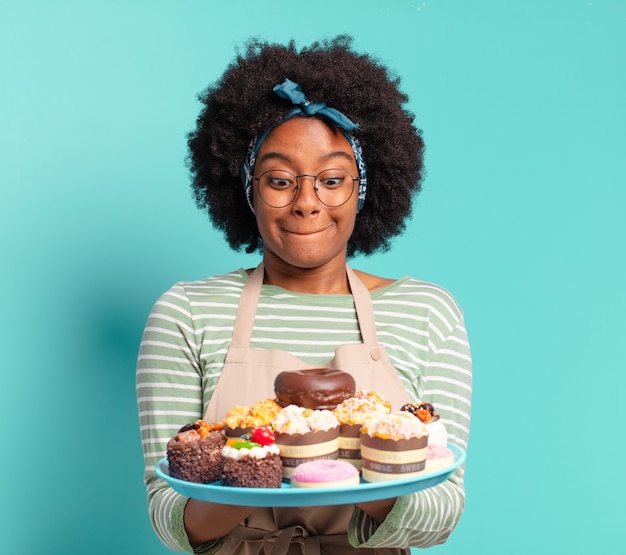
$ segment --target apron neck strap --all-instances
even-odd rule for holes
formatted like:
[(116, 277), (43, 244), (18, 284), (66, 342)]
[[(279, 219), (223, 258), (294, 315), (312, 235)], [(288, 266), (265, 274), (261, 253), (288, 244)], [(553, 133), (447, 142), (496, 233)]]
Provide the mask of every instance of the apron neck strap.
[[(262, 261), (249, 276), (242, 291), (236, 315), (231, 345), (235, 347), (249, 347), (253, 327), (256, 314), (257, 306), (264, 277), (264, 267)], [(373, 310), (370, 292), (350, 267), (346, 265), (347, 276), (354, 302), (362, 338), (364, 344), (373, 345), (378, 343)]]

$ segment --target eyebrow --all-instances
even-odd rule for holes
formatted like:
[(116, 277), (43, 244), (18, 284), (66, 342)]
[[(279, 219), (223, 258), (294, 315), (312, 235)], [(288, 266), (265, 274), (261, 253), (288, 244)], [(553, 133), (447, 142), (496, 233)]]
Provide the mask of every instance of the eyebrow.
[[(260, 163), (265, 162), (269, 160), (279, 160), (287, 162), (292, 162), (291, 158), (282, 153), (278, 152), (267, 152), (257, 159), (255, 163)], [(354, 157), (352, 153), (348, 153), (345, 151), (333, 151), (323, 155), (320, 160), (327, 160), (335, 158), (343, 158), (348, 161), (354, 162)]]

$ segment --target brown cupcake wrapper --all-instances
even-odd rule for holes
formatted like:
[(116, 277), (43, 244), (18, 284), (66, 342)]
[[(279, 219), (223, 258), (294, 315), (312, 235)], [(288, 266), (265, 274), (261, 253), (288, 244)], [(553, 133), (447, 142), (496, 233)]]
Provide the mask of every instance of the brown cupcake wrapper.
[(340, 423), (340, 437), (353, 438), (360, 438), (362, 424), (354, 424)]
[(354, 449), (342, 449), (340, 446), (338, 453), (338, 457), (341, 459), (345, 459), (352, 460), (361, 459), (361, 453), (360, 449), (352, 450)]
[(425, 460), (409, 463), (392, 464), (388, 463), (383, 463), (362, 458), (362, 468), (384, 474), (391, 474), (399, 476), (423, 471), (426, 464)]
[(288, 458), (293, 458), (298, 459), (325, 456), (330, 453), (338, 452), (339, 448), (338, 438), (328, 441), (312, 444), (288, 444), (280, 443), (277, 439), (276, 444), (280, 450), (280, 454), (283, 459)]
[(344, 437), (340, 436), (339, 439), (339, 449), (353, 450), (360, 451), (361, 443), (359, 438), (348, 437)]
[(310, 445), (327, 442), (338, 439), (339, 435), (339, 426), (326, 430), (314, 431), (303, 434), (298, 433), (294, 434), (290, 434), (277, 432), (275, 434), (277, 444), (290, 446), (291, 445)]
[(236, 428), (228, 427), (224, 427), (224, 435), (228, 438), (235, 439), (240, 438), (250, 433), (254, 430), (254, 427), (234, 427)]
[(370, 448), (383, 451), (407, 451), (423, 449), (427, 449), (428, 439), (428, 435), (427, 434), (420, 437), (405, 439), (404, 438), (395, 440), (391, 439), (385, 439), (375, 436), (373, 437), (365, 433), (361, 433), (361, 445)]

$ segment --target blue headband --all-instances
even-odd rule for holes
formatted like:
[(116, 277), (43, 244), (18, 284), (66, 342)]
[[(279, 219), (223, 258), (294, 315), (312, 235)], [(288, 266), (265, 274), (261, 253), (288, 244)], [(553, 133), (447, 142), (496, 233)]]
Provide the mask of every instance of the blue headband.
[(241, 175), (248, 204), (253, 211), (252, 188), (252, 174), (258, 152), (261, 145), (273, 128), (295, 116), (308, 116), (317, 115), (336, 126), (349, 142), (353, 151), (359, 172), (358, 211), (362, 208), (365, 200), (367, 184), (366, 169), (362, 154), (362, 149), (359, 142), (350, 132), (359, 129), (359, 124), (355, 124), (341, 112), (328, 106), (324, 103), (316, 103), (309, 101), (299, 85), (286, 78), (283, 83), (274, 87), (273, 91), (283, 98), (291, 101), (296, 107), (270, 129), (258, 135), (250, 142), (247, 155), (241, 171)]

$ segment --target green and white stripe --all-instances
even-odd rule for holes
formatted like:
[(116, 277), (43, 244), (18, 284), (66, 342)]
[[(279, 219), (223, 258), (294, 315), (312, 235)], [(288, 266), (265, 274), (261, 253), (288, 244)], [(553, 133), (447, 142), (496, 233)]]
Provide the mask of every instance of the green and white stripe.
[[(182, 509), (185, 500), (155, 477), (154, 464), (164, 456), (167, 442), (182, 425), (202, 417), (220, 375), (231, 337), (239, 298), (248, 275), (242, 269), (238, 271), (193, 282), (176, 284), (156, 302), (146, 325), (138, 359), (137, 392), (150, 513), (155, 530), (167, 546), (174, 550), (189, 549), (182, 525)], [(412, 399), (432, 402), (446, 425), (451, 441), (466, 449), (469, 430), (471, 394), (471, 357), (461, 310), (449, 293), (435, 285), (406, 277), (385, 288), (371, 293), (378, 336)], [(290, 292), (274, 286), (262, 286), (251, 343), (254, 348), (284, 350), (313, 365), (322, 365), (333, 357), (336, 346), (362, 341), (351, 295), (310, 295)], [(459, 469), (447, 483), (401, 499), (384, 523), (376, 526), (363, 513), (355, 512), (350, 534), (354, 542), (372, 547), (424, 547), (445, 541), (461, 515), (464, 503), (463, 470)]]

